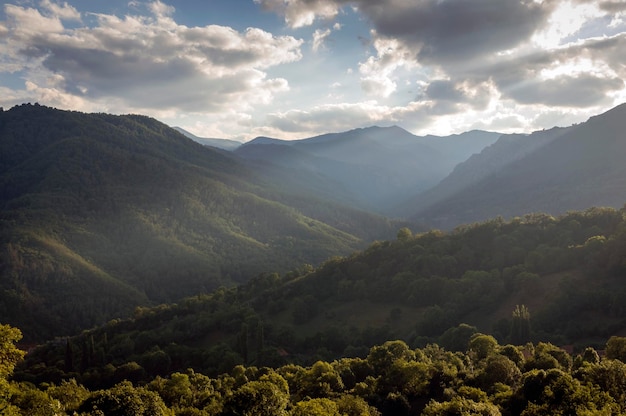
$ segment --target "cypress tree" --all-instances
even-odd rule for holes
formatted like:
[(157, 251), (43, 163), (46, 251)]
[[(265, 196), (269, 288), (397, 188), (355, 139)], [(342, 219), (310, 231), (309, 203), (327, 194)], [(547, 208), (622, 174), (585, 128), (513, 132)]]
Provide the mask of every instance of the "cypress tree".
[(516, 306), (513, 312), (513, 315), (510, 338), (513, 344), (520, 345), (530, 341), (531, 330), (530, 321), (530, 314), (528, 309), (524, 304)]
[(73, 371), (73, 349), (69, 339), (69, 337), (66, 341), (65, 359), (64, 362), (65, 372), (68, 373)]

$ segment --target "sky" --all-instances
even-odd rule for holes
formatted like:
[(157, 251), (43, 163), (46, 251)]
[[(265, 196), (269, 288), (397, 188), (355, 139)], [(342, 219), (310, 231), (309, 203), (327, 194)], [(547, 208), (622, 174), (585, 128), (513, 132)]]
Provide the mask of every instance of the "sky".
[(398, 125), (415, 134), (447, 135), (477, 129), (510, 133), (522, 133), (582, 122), (626, 101), (626, 0), (182, 0), (178, 1), (102, 0), (8, 0), (0, 9), (0, 106), (6, 108), (28, 102), (77, 111), (148, 115), (202, 137), (247, 141), (257, 136), (296, 139), (361, 127)]

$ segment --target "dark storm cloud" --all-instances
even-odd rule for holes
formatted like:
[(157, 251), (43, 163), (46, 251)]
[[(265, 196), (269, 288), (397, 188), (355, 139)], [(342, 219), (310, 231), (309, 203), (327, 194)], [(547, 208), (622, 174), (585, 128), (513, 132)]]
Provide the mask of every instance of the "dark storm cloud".
[(587, 74), (582, 74), (578, 76), (561, 76), (557, 78), (545, 80), (523, 80), (506, 85), (501, 85), (500, 90), (505, 96), (523, 104), (541, 104), (553, 106), (572, 107), (578, 107), (582, 108), (602, 103), (606, 98), (606, 93), (610, 91), (623, 88), (625, 83), (619, 78), (602, 78)]
[(430, 99), (448, 101), (465, 102), (469, 99), (461, 88), (460, 90), (454, 82), (447, 80), (435, 80), (430, 82), (425, 92)]
[(426, 0), (418, 2), (392, 1), (382, 3), (366, 1), (359, 2), (361, 10), (372, 20), (379, 34), (399, 39), (415, 50), (418, 61), (438, 64), (460, 62), (469, 59), (476, 59), (486, 55), (513, 48), (525, 41), (538, 29), (543, 27), (553, 8), (547, 5), (540, 5), (530, 1), (510, 0)]
[(354, 1), (342, 0), (299, 0), (287, 2), (272, 0), (256, 0), (266, 8), (291, 16), (291, 21), (301, 21), (295, 14), (313, 13), (319, 10), (327, 10), (325, 17), (333, 14), (327, 11), (333, 7), (337, 10), (347, 5), (356, 6), (371, 22), (379, 35), (398, 39), (414, 51), (417, 59), (422, 62), (439, 64), (464, 61), (469, 58), (475, 59), (485, 55), (513, 48), (525, 41), (537, 30), (542, 28), (556, 5), (555, 1), (546, 1), (541, 4), (528, 0), (422, 0), (418, 1), (396, 0), (358, 0)]
[(601, 9), (606, 11), (608, 12), (615, 13), (619, 12), (626, 11), (626, 2), (622, 1), (601, 1), (599, 5)]

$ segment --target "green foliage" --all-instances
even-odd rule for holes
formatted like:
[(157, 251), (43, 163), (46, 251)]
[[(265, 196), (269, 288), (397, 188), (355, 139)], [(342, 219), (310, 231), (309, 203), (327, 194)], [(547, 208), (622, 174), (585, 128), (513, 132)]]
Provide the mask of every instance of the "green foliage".
[(288, 392), (282, 390), (274, 384), (268, 381), (250, 381), (237, 389), (226, 401), (224, 407), (223, 415), (242, 416), (278, 416), (287, 415), (286, 407), (287, 407), (289, 400)]
[(316, 398), (297, 402), (292, 413), (294, 416), (341, 416), (337, 404), (332, 400), (325, 398)]
[(135, 387), (129, 382), (123, 382), (109, 389), (97, 391), (91, 394), (83, 403), (78, 411), (88, 415), (98, 416), (102, 415), (121, 416), (168, 416), (173, 414), (165, 405), (160, 397), (155, 393), (140, 387)]
[(516, 305), (516, 306), (513, 312), (511, 332), (510, 339), (512, 343), (517, 344), (522, 344), (526, 342), (530, 341), (531, 330), (530, 325), (530, 314), (527, 307), (524, 305)]
[[(145, 385), (124, 381), (105, 388), (89, 390), (72, 379), (59, 384), (41, 383), (39, 388), (29, 383), (0, 380), (0, 409), (3, 415), (51, 415), (68, 414), (91, 415), (177, 415), (192, 416), (261, 415), (332, 415), (355, 416), (408, 415), (503, 415), (517, 416), (554, 414), (559, 415), (623, 414), (626, 410), (626, 364), (616, 359), (595, 359), (590, 352), (584, 351), (585, 360), (576, 360), (576, 367), (571, 366), (573, 359), (567, 352), (548, 343), (500, 346), (492, 337), (478, 333), (471, 337), (466, 352), (450, 352), (434, 344), (412, 350), (404, 341), (394, 340), (371, 348), (366, 358), (345, 358), (330, 362), (320, 360), (309, 366), (287, 364), (276, 368), (236, 365), (228, 372), (211, 377), (189, 370), (147, 380)], [(549, 362), (551, 368), (537, 368), (537, 362)]]
[(477, 328), (464, 323), (462, 323), (456, 327), (452, 327), (447, 330), (439, 337), (438, 344), (449, 350), (456, 351), (465, 351), (467, 348), (470, 340), (475, 333), (477, 333)]
[(441, 402), (431, 401), (423, 411), (422, 415), (427, 416), (439, 416), (443, 415), (448, 416), (500, 416), (501, 414), (497, 406), (490, 403), (478, 402), (469, 399), (457, 397), (449, 401), (439, 403)]
[[(194, 369), (212, 377), (240, 364), (279, 367), (289, 362), (304, 366), (345, 356), (366, 358), (371, 345), (382, 345), (389, 339), (401, 340), (409, 351), (436, 342), (450, 350), (465, 351), (473, 335), (493, 333), (496, 349), (472, 347), (472, 358), (477, 364), (495, 352), (513, 361), (520, 371), (557, 368), (567, 370), (573, 367), (556, 345), (588, 343), (595, 346), (621, 328), (623, 316), (621, 297), (626, 291), (626, 284), (617, 270), (626, 250), (626, 225), (622, 211), (594, 209), (581, 213), (571, 213), (559, 218), (536, 216), (505, 222), (501, 220), (472, 225), (448, 234), (436, 232), (415, 235), (407, 241), (381, 241), (346, 258), (332, 258), (317, 268), (305, 266), (287, 273), (263, 273), (243, 285), (151, 308), (137, 308), (132, 318), (114, 321), (62, 342), (52, 342), (33, 351), (15, 374), (16, 379), (35, 382), (73, 378), (90, 388), (109, 386), (125, 378), (144, 383), (157, 376)], [(561, 251), (571, 260), (556, 272), (544, 273), (539, 269), (530, 269), (524, 257), (548, 247)], [(544, 340), (533, 352), (502, 344), (513, 342), (519, 344), (538, 339)], [(588, 238), (604, 234), (606, 241), (589, 252)], [(619, 350), (617, 339), (609, 344), (609, 356), (616, 358)], [(522, 366), (522, 353), (533, 358)], [(372, 383), (358, 388), (372, 389)]]
[(483, 360), (485, 359), (495, 352), (498, 346), (498, 342), (493, 336), (477, 333), (472, 336), (469, 342), (469, 351), (475, 355), (478, 360)]
[(626, 362), (626, 337), (612, 336), (608, 341), (606, 345), (606, 354), (607, 358), (621, 360), (622, 362)]
[(408, 227), (402, 227), (398, 232), (396, 237), (398, 241), (403, 242), (407, 242), (413, 237), (413, 233), (411, 231)]
[(0, 324), (0, 379), (4, 379), (11, 375), (15, 366), (24, 356), (24, 351), (17, 348), (16, 344), (22, 337), (21, 331), (18, 329), (4, 324)]

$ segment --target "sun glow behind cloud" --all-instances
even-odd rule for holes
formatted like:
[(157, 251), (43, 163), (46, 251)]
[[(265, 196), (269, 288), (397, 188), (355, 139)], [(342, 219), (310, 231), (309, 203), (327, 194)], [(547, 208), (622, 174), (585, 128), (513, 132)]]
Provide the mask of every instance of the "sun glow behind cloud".
[(560, 46), (571, 36), (576, 34), (586, 23), (602, 17), (604, 14), (599, 8), (597, 3), (578, 3), (570, 1), (557, 2), (556, 8), (548, 20), (547, 26), (532, 37), (532, 42), (539, 47), (548, 49)]

